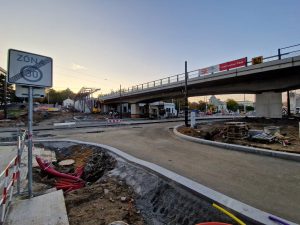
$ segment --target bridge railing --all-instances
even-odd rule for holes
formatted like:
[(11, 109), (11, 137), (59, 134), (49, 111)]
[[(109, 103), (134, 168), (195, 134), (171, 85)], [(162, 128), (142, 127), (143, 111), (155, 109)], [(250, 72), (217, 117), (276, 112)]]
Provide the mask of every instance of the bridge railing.
[[(107, 98), (111, 98), (125, 96), (129, 94), (131, 94), (135, 92), (139, 92), (144, 90), (148, 90), (166, 85), (175, 84), (175, 83), (184, 82), (185, 78), (185, 74), (181, 72), (181, 74), (174, 75), (160, 79), (132, 86), (121, 90), (116, 91), (112, 91), (111, 93), (103, 95), (102, 97), (103, 99)], [(298, 45), (293, 45), (281, 48), (279, 48), (276, 55), (269, 56), (267, 57), (263, 57), (263, 62), (266, 62), (276, 60), (280, 60), (289, 57), (300, 55), (300, 44), (296, 44)], [(207, 71), (207, 73), (200, 73), (198, 72), (202, 69), (196, 69), (198, 70), (189, 71), (188, 74), (188, 80), (201, 77), (205, 78), (209, 78), (209, 76), (213, 74), (213, 71)], [(252, 65), (252, 61), (247, 61), (245, 66), (249, 66)]]
[[(298, 56), (300, 53), (300, 44), (295, 44), (297, 45), (293, 45), (281, 48), (278, 48), (277, 53), (277, 54), (271, 56), (265, 57), (263, 57), (263, 61), (266, 62), (272, 61), (275, 60), (279, 60), (284, 59), (289, 57)], [(247, 64), (248, 65), (252, 65), (252, 61), (248, 61)]]

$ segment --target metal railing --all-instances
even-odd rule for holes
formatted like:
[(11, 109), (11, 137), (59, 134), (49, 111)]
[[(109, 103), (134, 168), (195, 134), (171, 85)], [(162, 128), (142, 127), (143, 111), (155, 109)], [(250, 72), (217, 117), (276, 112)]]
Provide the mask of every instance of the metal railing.
[(17, 153), (15, 157), (8, 163), (6, 167), (0, 174), (0, 191), (2, 188), (2, 196), (0, 200), (1, 215), (0, 220), (0, 224), (2, 225), (4, 222), (5, 216), (7, 212), (8, 207), (12, 200), (15, 184), (17, 188), (17, 194), (20, 194), (20, 185), (21, 187), (20, 172), (21, 158), (25, 145), (26, 131), (24, 130), (20, 132), (19, 132), (18, 136), (17, 147)]
[[(121, 89), (122, 90), (112, 91), (111, 93), (103, 95), (100, 98), (104, 99), (125, 96), (129, 94), (132, 94), (141, 91), (153, 89), (157, 87), (168, 86), (166, 85), (174, 84), (182, 82), (184, 82), (185, 78), (185, 73), (175, 75), (156, 80), (136, 85), (134, 85), (130, 87)], [(292, 55), (299, 55), (300, 53), (300, 44), (290, 46), (277, 49), (277, 54), (275, 55), (270, 56), (266, 57), (263, 57), (263, 61), (266, 62), (276, 60), (280, 60)], [(212, 72), (200, 75), (199, 70), (202, 70), (200, 69), (196, 69), (198, 70), (189, 71), (188, 74), (188, 80), (201, 77), (204, 79), (209, 78), (211, 74), (212, 76), (214, 73)], [(252, 65), (252, 61), (247, 61), (246, 66)], [(287, 49), (294, 49), (286, 53)], [(299, 49), (294, 50), (297, 46)], [(237, 68), (232, 69), (233, 70)], [(224, 71), (219, 71), (222, 72)]]

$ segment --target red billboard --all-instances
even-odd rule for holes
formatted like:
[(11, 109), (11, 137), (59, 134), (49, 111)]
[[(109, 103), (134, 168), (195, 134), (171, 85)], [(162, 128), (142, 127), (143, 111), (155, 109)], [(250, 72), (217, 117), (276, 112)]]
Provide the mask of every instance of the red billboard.
[(219, 70), (222, 71), (231, 69), (239, 67), (246, 66), (247, 61), (247, 57), (243, 58), (231, 61), (225, 63), (219, 64)]

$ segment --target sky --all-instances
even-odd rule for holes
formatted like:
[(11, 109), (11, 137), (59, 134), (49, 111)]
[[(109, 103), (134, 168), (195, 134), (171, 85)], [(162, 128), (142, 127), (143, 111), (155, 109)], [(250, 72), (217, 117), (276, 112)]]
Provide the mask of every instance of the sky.
[[(105, 94), (113, 90), (119, 89), (120, 85), (125, 88), (138, 84), (166, 77), (184, 72), (184, 62), (188, 61), (188, 70), (193, 70), (244, 57), (267, 56), (276, 54), (278, 48), (300, 43), (299, 11), (300, 5), (300, 0), (253, 0), (249, 1), (231, 0), (84, 0), (9, 0), (0, 0), (0, 67), (7, 69), (7, 51), (11, 48), (48, 56), (53, 58), (53, 72), (54, 88), (60, 90), (69, 88), (76, 92), (82, 87), (90, 87), (101, 88), (101, 93)], [(243, 95), (237, 95), (236, 100), (243, 100)], [(224, 100), (229, 96), (217, 96)], [(246, 96), (251, 99), (251, 95)]]

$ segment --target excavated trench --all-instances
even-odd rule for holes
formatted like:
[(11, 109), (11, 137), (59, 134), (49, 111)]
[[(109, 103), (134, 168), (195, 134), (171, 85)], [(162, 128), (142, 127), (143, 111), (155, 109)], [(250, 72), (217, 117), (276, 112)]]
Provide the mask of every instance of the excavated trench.
[[(124, 182), (134, 191), (134, 202), (138, 212), (143, 218), (145, 224), (152, 225), (159, 225), (163, 224), (168, 225), (194, 225), (203, 222), (207, 222), (216, 221), (231, 224), (236, 224), (233, 220), (213, 207), (211, 201), (198, 194), (183, 187), (179, 184), (160, 175), (150, 170), (133, 163), (130, 163), (117, 155), (97, 146), (85, 145), (80, 145), (69, 142), (43, 142), (42, 145), (47, 149), (54, 151), (59, 155), (63, 155), (72, 158), (74, 146), (79, 146), (83, 152), (87, 149), (92, 150), (91, 157), (86, 161), (85, 172), (85, 178), (92, 182), (97, 180), (114, 178), (120, 182)], [(256, 224), (246, 218), (242, 218), (246, 224)], [(107, 165), (99, 165), (98, 160), (103, 162)], [(98, 168), (96, 171), (91, 168)], [(99, 160), (99, 152), (101, 156)], [(102, 224), (98, 220), (97, 223)]]

